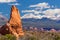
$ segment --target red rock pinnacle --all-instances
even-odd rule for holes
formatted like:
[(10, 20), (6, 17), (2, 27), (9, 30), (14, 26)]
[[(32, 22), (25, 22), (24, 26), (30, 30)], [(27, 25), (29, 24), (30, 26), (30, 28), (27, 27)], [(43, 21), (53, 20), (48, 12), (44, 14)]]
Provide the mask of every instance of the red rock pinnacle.
[(22, 26), (20, 14), (18, 9), (14, 6), (12, 6), (11, 11), (10, 18), (8, 22), (9, 23), (6, 23), (2, 28), (1, 26), (0, 33), (4, 35), (7, 34), (12, 34), (16, 36), (17, 37), (24, 35), (22, 28)]

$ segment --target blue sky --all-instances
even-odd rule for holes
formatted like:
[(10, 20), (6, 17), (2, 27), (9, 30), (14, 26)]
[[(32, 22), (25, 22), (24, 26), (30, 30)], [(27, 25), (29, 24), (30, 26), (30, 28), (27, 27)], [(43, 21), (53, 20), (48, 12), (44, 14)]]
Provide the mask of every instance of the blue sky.
[(0, 15), (4, 16), (5, 17), (9, 18), (11, 7), (13, 5), (17, 5), (15, 6), (19, 9), (21, 17), (24, 18), (37, 18), (41, 19), (41, 18), (45, 17), (55, 20), (57, 19), (60, 20), (60, 0), (0, 0)]

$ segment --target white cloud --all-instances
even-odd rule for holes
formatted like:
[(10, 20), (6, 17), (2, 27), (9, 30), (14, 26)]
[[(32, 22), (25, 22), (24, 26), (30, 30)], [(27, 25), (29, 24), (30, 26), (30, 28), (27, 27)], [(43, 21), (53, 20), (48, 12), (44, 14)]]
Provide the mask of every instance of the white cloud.
[(16, 2), (16, 0), (0, 0), (0, 3), (5, 3), (12, 2)]
[(21, 12), (26, 13), (24, 12), (30, 13), (28, 12), (36, 14), (39, 13), (37, 14), (41, 13), (41, 11), (31, 10), (24, 10)]
[(34, 12), (36, 10), (23, 10), (22, 12), (24, 13), (25, 12)]
[(7, 4), (10, 5), (21, 5), (18, 3), (14, 3), (12, 4)]
[(46, 15), (52, 16), (55, 15), (55, 16), (60, 14), (60, 9), (49, 9), (42, 12)]
[(60, 18), (59, 14), (60, 16), (60, 9), (49, 9), (42, 12), (45, 14), (47, 18), (55, 19), (59, 20), (57, 19)]
[(48, 3), (44, 2), (43, 3), (39, 3), (34, 5), (30, 5), (29, 7), (38, 7), (42, 9), (45, 8), (50, 8), (50, 5)]
[[(26, 14), (23, 16), (21, 17), (24, 18), (31, 18), (40, 19), (44, 17), (49, 18), (55, 20), (60, 20), (60, 9), (49, 9), (41, 12), (34, 10), (35, 11), (30, 10), (26, 10), (23, 12), (28, 12), (28, 14)], [(43, 14), (45, 15), (40, 15)], [(29, 13), (30, 12), (32, 13)], [(33, 13), (34, 13), (34, 14), (33, 15)]]
[(35, 15), (31, 13), (30, 14), (26, 14), (20, 18), (33, 18), (38, 19), (43, 18), (39, 16), (41, 15)]
[[(26, 13), (26, 12), (28, 13), (21, 17), (24, 18), (33, 18), (38, 19), (36, 18), (41, 19), (44, 17), (49, 18), (55, 20), (60, 20), (60, 8), (56, 8), (53, 6), (51, 6), (47, 3), (40, 3), (35, 5), (31, 5), (29, 6), (35, 8), (31, 10), (24, 10), (21, 12)], [(46, 8), (49, 8), (45, 10), (42, 10)], [(42, 8), (43, 9), (40, 8), (41, 6)], [(36, 9), (36, 7), (37, 7), (37, 8)], [(51, 9), (51, 7), (52, 7), (52, 8)], [(55, 9), (52, 9), (53, 8)]]
[(37, 14), (42, 13), (42, 10), (47, 8), (54, 7), (53, 4), (51, 7), (48, 3), (44, 2), (42, 3), (40, 3), (33, 5), (28, 6), (31, 8), (32, 7), (36, 9), (30, 10), (24, 10), (22, 11), (23, 13), (28, 12), (34, 12), (35, 14), (39, 13)]

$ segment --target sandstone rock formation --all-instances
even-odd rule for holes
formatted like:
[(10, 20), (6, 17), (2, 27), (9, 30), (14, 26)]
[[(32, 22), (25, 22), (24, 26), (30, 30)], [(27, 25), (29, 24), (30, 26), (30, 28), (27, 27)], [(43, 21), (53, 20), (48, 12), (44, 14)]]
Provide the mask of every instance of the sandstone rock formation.
[(19, 10), (14, 6), (12, 6), (11, 10), (10, 19), (9, 20), (4, 26), (0, 28), (0, 33), (4, 35), (7, 34), (12, 34), (16, 36), (17, 37), (18, 37), (22, 35), (24, 35), (22, 28), (21, 18), (20, 17)]

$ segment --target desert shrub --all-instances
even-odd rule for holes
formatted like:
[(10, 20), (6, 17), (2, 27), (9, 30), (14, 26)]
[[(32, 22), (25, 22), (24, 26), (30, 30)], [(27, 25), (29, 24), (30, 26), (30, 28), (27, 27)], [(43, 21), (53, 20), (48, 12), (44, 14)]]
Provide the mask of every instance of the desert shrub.
[(36, 40), (38, 39), (34, 36), (25, 36), (21, 38), (19, 39), (21, 40)]
[(0, 40), (16, 40), (16, 37), (10, 34), (6, 34), (8, 35), (4, 35), (0, 36)]
[(36, 38), (38, 37), (34, 35), (34, 31), (33, 34), (30, 32), (26, 32), (24, 36), (19, 38), (21, 39), (19, 40), (39, 40)]
[(57, 35), (55, 38), (55, 40), (60, 40), (60, 36)]
[(38, 39), (34, 36), (31, 36), (26, 39), (30, 40), (36, 40)]
[(60, 40), (60, 33), (58, 32), (44, 32), (46, 31), (41, 32), (37, 31), (37, 32), (32, 31), (34, 32), (29, 31), (25, 31), (25, 35), (22, 37), (20, 37), (20, 40)]

